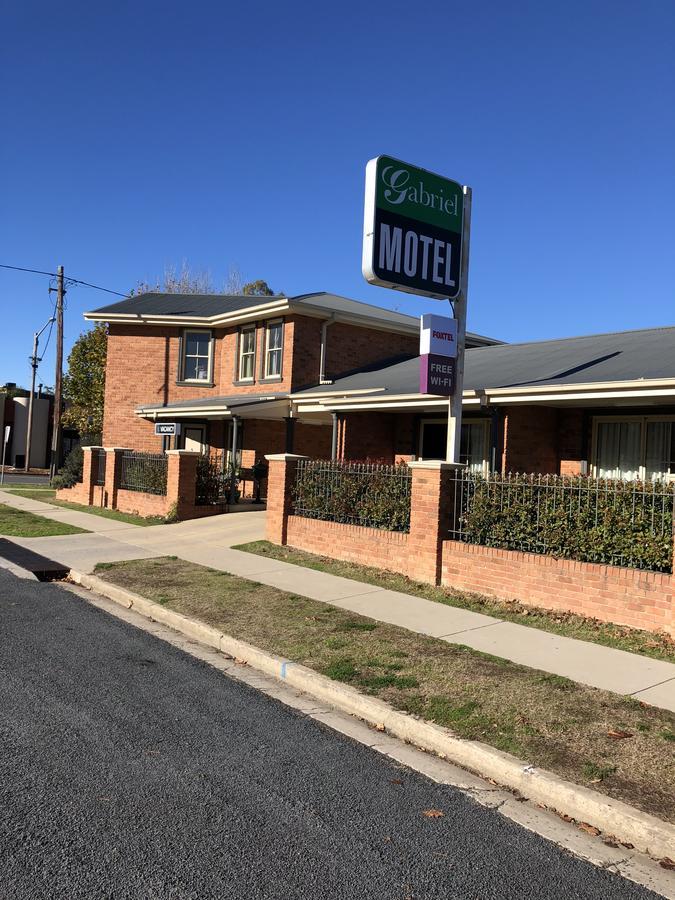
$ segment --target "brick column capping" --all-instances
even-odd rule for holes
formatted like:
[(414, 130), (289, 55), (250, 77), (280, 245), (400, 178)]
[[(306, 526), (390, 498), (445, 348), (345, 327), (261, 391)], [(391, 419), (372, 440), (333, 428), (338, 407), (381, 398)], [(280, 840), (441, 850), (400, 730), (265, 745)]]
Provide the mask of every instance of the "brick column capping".
[(283, 545), (287, 544), (287, 526), (292, 504), (292, 490), (298, 461), (310, 458), (306, 456), (290, 453), (265, 455), (269, 464), (267, 498), (266, 537), (272, 543)]
[(196, 451), (180, 449), (166, 451), (167, 459), (167, 485), (166, 498), (168, 515), (175, 503), (175, 512), (178, 519), (193, 517), (196, 503), (196, 477), (197, 463), (201, 454)]
[(122, 455), (126, 452), (131, 452), (130, 448), (114, 447), (104, 447), (106, 455), (105, 481), (103, 495), (103, 506), (112, 509), (116, 509), (117, 505), (117, 492), (119, 487), (121, 475), (121, 463)]
[(432, 584), (440, 584), (442, 566), (442, 543), (447, 539), (454, 508), (454, 481), (452, 476), (455, 471), (466, 468), (465, 464), (431, 460), (407, 462), (412, 472), (408, 575), (413, 579)]
[(94, 454), (100, 451), (103, 451), (103, 447), (94, 445), (82, 446), (83, 454), (83, 464), (82, 487), (85, 501), (87, 505), (93, 505), (95, 487), (94, 468)]

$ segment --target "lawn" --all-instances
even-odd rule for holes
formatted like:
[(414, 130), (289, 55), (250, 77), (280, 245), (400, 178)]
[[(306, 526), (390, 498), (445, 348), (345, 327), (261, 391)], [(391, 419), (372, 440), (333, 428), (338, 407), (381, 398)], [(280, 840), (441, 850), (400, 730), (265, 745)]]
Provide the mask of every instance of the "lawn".
[(466, 648), (365, 618), (339, 608), (173, 558), (99, 564), (96, 574), (178, 612), (203, 621), (232, 636), (305, 665), (333, 679), (345, 682), (398, 708), (447, 727), (460, 736), (481, 741), (671, 821), (675, 820), (675, 715), (628, 698), (575, 683)]
[(85, 533), (86, 530), (60, 522), (48, 519), (38, 515), (1, 504), (0, 505), (0, 535), (19, 537), (39, 537)]
[(675, 663), (675, 640), (663, 632), (649, 632), (609, 623), (563, 611), (554, 611), (528, 606), (517, 601), (505, 601), (414, 581), (405, 576), (357, 564), (340, 561), (264, 541), (258, 541), (232, 547), (235, 549), (302, 566), (453, 606), (470, 610), (501, 619), (573, 638), (592, 642)]
[(129, 514), (110, 509), (84, 505), (55, 499), (56, 490), (52, 488), (34, 488), (21, 487), (5, 489), (10, 493), (20, 496), (48, 503), (55, 506), (91, 514), (143, 527), (159, 524), (164, 524), (165, 520), (159, 517), (142, 517), (137, 515)]

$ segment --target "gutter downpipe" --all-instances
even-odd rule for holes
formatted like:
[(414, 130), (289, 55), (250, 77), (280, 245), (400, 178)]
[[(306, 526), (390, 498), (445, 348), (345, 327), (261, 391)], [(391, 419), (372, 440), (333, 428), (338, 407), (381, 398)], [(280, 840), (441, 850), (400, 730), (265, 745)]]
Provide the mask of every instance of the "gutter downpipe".
[(332, 416), (332, 430), (331, 453), (331, 460), (337, 460), (338, 435), (338, 413), (333, 411)]
[(321, 328), (320, 351), (320, 361), (319, 384), (323, 384), (326, 383), (326, 369), (327, 347), (327, 330), (329, 325), (335, 323), (336, 317), (334, 312), (330, 317), (322, 322)]
[(239, 417), (233, 414), (232, 419), (232, 432), (231, 459), (230, 471), (231, 469), (229, 504), (235, 505), (236, 500), (236, 494), (237, 486), (236, 479), (237, 461), (236, 456), (237, 452), (238, 434)]

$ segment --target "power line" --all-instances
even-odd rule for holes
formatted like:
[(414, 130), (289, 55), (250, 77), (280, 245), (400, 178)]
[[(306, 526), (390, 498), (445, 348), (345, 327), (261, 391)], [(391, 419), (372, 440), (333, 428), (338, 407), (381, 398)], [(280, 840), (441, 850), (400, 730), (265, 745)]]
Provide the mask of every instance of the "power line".
[[(65, 280), (71, 284), (78, 284), (112, 294), (118, 296), (127, 298), (128, 294), (123, 293), (99, 286), (93, 284), (79, 279), (69, 277)], [(49, 272), (4, 264), (0, 264), (0, 268), (31, 273), (44, 275), (52, 277), (57, 277), (57, 273)]]

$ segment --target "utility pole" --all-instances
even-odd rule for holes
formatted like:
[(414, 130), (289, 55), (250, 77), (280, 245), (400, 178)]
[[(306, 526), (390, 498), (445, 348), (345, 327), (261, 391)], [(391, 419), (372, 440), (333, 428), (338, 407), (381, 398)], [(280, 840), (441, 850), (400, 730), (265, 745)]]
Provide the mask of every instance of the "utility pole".
[(57, 269), (57, 289), (49, 288), (50, 292), (55, 289), (57, 294), (56, 311), (56, 350), (55, 383), (52, 439), (50, 469), (50, 479), (56, 475), (58, 470), (61, 444), (61, 422), (62, 388), (63, 344), (63, 302), (65, 293), (64, 286), (64, 267), (60, 264)]
[(26, 442), (26, 451), (24, 471), (28, 472), (30, 468), (30, 459), (32, 435), (33, 415), (33, 404), (35, 392), (35, 383), (38, 366), (41, 359), (38, 355), (38, 348), (39, 338), (46, 328), (54, 322), (55, 318), (50, 318), (40, 331), (34, 333), (33, 346), (33, 352), (30, 358), (32, 370), (31, 387), (29, 402), (27, 427)]

